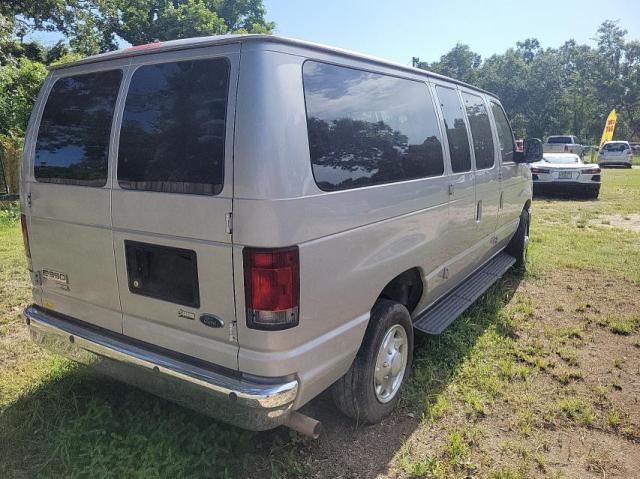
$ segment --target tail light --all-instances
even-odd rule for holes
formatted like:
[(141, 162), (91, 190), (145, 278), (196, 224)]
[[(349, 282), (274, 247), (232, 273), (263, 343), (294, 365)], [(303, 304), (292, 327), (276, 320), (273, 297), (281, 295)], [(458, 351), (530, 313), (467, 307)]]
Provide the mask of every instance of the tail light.
[(243, 253), (246, 313), (247, 327), (254, 329), (271, 330), (281, 330), (297, 326), (299, 319), (299, 251), (297, 247), (273, 249), (244, 248)]
[(535, 167), (531, 167), (531, 172), (535, 174), (549, 174), (551, 170), (542, 168)]
[(587, 168), (589, 169), (585, 169), (581, 170), (581, 174), (600, 174), (601, 172), (600, 168)]
[(30, 250), (27, 222), (27, 218), (25, 214), (21, 214), (20, 219), (21, 217), (21, 227), (24, 245), (26, 258), (28, 263), (28, 268), (31, 272), (32, 268), (31, 254)]

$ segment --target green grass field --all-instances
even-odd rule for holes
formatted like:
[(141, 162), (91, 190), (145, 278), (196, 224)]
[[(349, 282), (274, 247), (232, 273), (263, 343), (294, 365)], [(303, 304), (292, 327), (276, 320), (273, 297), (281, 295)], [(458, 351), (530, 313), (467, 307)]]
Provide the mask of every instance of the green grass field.
[(597, 202), (562, 198), (535, 198), (532, 210), (531, 243), (526, 273), (511, 271), (441, 337), (420, 337), (416, 342), (415, 368), (399, 410), (380, 425), (361, 427), (338, 415), (325, 394), (312, 402), (305, 411), (322, 419), (326, 431), (318, 441), (306, 440), (284, 429), (256, 434), (225, 425), (119, 383), (92, 375), (84, 368), (39, 349), (30, 342), (19, 312), (30, 300), (29, 284), (16, 212), (0, 212), (0, 478), (55, 477), (241, 477), (482, 477), (491, 478), (558, 477), (633, 477), (640, 451), (640, 380), (640, 230), (633, 230), (640, 222), (640, 170), (604, 170), (602, 195)]

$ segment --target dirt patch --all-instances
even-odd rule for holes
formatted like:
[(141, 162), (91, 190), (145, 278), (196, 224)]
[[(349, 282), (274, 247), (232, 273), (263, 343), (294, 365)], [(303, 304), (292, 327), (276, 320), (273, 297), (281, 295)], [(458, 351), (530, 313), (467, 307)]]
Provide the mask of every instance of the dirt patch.
[(625, 229), (631, 231), (640, 233), (640, 214), (631, 213), (624, 215), (606, 215), (589, 221), (589, 225), (600, 227)]
[[(539, 363), (525, 380), (515, 380), (478, 414), (470, 414), (468, 404), (453, 398), (449, 409), (436, 420), (421, 419), (421, 408), (401, 408), (379, 425), (358, 426), (342, 417), (331, 403), (330, 395), (325, 393), (304, 408), (304, 412), (321, 420), (326, 431), (319, 441), (301, 446), (309, 477), (364, 478), (455, 477), (544, 477), (557, 475), (570, 478), (640, 477), (640, 335), (636, 325), (626, 335), (612, 332), (614, 322), (640, 314), (640, 285), (595, 271), (563, 269), (550, 272), (541, 277), (522, 281), (509, 303), (524, 302), (533, 310), (517, 309), (513, 316), (518, 321), (510, 333), (514, 339), (514, 356), (529, 359), (524, 353), (535, 349)], [(442, 394), (456, 398), (455, 389), (459, 387), (455, 378)]]

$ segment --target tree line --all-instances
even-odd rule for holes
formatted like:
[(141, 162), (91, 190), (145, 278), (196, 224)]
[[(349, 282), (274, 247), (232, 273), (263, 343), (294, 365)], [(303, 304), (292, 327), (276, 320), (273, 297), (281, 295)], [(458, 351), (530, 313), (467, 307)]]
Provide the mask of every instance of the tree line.
[(504, 105), (518, 138), (533, 137), (543, 138), (553, 134), (569, 134), (578, 136), (585, 143), (598, 144), (607, 115), (614, 107), (619, 114), (614, 139), (640, 141), (640, 41), (627, 39), (627, 32), (614, 21), (607, 20), (602, 23), (595, 34), (593, 46), (578, 43), (574, 40), (568, 40), (558, 48), (542, 48), (538, 39), (530, 38), (520, 42), (502, 54), (495, 54), (484, 60), (467, 45), (458, 44), (436, 62), (428, 63), (413, 59), (416, 66), (473, 84), (498, 95)]
[[(232, 33), (272, 33), (276, 24), (267, 20), (263, 0), (3, 0), (0, 4), (0, 149), (11, 191), (17, 190), (19, 156), (29, 115), (49, 65), (117, 49), (124, 41), (133, 45), (162, 40)], [(640, 41), (627, 39), (627, 33), (614, 21), (605, 21), (596, 32), (594, 46), (582, 45), (570, 40), (560, 47), (543, 49), (537, 39), (526, 39), (503, 53), (483, 59), (467, 45), (459, 44), (434, 63), (416, 61), (416, 66), (459, 79), (497, 94), (503, 102), (518, 137), (544, 137), (550, 134), (573, 134), (590, 143), (598, 143), (606, 116), (613, 107), (620, 113), (615, 134), (616, 139), (640, 140)], [(29, 39), (29, 34), (38, 31), (59, 32), (66, 40), (48, 46)]]

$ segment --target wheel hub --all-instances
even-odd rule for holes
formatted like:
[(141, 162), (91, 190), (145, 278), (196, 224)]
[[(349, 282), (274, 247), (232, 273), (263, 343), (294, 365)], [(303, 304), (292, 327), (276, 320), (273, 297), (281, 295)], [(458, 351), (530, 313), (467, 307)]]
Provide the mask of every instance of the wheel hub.
[(382, 404), (391, 401), (396, 395), (401, 386), (406, 368), (408, 353), (408, 341), (405, 329), (400, 325), (396, 324), (387, 331), (378, 350), (374, 374), (374, 389), (377, 398)]

